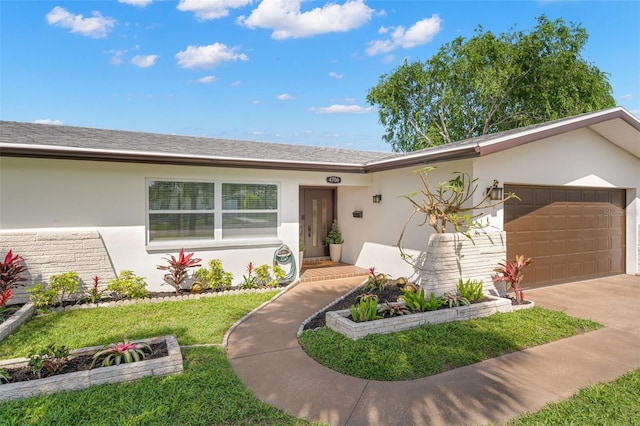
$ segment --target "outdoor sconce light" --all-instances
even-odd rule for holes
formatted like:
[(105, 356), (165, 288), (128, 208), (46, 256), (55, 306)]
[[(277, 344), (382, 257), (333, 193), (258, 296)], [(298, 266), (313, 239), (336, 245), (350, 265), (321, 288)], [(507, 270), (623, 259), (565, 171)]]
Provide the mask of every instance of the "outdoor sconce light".
[(498, 186), (498, 184), (499, 184), (497, 180), (493, 180), (492, 185), (491, 187), (487, 188), (487, 194), (489, 195), (489, 199), (492, 200), (496, 201), (503, 200), (503, 188)]
[(382, 195), (380, 194), (375, 194), (377, 195), (373, 195), (373, 203), (380, 203), (382, 199)]

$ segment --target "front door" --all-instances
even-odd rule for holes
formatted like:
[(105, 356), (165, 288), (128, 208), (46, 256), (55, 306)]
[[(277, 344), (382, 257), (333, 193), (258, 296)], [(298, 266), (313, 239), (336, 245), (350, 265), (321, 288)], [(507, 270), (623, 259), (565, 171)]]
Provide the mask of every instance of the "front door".
[(300, 188), (300, 218), (301, 236), (304, 240), (305, 248), (304, 255), (306, 258), (323, 257), (328, 255), (328, 248), (325, 244), (325, 239), (334, 217), (334, 204), (335, 189), (309, 188)]

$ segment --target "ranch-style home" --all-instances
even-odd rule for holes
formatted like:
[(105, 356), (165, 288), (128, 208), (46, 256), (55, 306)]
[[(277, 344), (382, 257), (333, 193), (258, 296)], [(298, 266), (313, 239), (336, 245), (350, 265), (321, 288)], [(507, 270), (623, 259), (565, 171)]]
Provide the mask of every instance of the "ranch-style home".
[[(249, 262), (258, 265), (273, 262), (274, 251), (286, 243), (298, 257), (299, 238), (304, 239), (304, 258), (315, 258), (329, 255), (324, 239), (333, 219), (337, 219), (344, 238), (342, 262), (401, 276), (416, 277), (417, 271), (401, 259), (396, 245), (403, 223), (413, 208), (402, 196), (421, 189), (421, 180), (412, 172), (428, 165), (437, 167), (429, 179), (435, 183), (448, 180), (455, 171), (468, 173), (479, 184), (474, 200), (480, 200), (495, 179), (504, 192), (515, 192), (521, 200), (513, 200), (485, 212), (493, 230), (506, 232), (506, 257), (523, 254), (536, 260), (527, 271), (525, 285), (531, 287), (618, 274), (640, 274), (640, 120), (622, 108), (614, 108), (409, 153), (376, 152), (62, 126), (0, 121), (0, 256), (12, 249), (27, 259), (28, 283), (46, 282), (51, 274), (76, 270), (87, 285), (96, 274), (105, 281), (126, 269), (146, 278), (151, 291), (171, 291), (156, 268), (168, 253), (177, 254), (182, 247), (204, 260), (221, 259), (224, 269), (233, 273), (235, 284), (239, 284)], [(414, 220), (403, 242), (410, 254), (424, 254), (432, 229)]]

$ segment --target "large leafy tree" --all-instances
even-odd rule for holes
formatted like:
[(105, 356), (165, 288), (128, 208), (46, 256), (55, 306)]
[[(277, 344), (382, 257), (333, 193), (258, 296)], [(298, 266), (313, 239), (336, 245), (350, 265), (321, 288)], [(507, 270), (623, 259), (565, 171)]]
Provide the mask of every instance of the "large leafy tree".
[(453, 142), (473, 137), (615, 106), (607, 75), (580, 55), (588, 37), (587, 31), (578, 24), (567, 24), (561, 19), (551, 21), (543, 15), (537, 18), (537, 24), (531, 32), (513, 31), (496, 35), (478, 26), (473, 37), (468, 39), (460, 37), (442, 46), (436, 54), (425, 62), (405, 62), (388, 75), (382, 75), (377, 85), (368, 91), (367, 102), (378, 106), (380, 123), (387, 129), (382, 138), (396, 151), (410, 151)]

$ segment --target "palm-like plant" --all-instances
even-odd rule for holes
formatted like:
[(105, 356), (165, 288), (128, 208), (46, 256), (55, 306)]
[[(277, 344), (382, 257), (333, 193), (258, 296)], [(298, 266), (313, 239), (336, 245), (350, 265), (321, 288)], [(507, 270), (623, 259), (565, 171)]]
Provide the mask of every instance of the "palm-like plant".
[(140, 342), (136, 343), (125, 340), (124, 342), (108, 344), (103, 350), (96, 353), (93, 357), (91, 369), (101, 356), (106, 355), (102, 363), (102, 366), (120, 365), (123, 362), (127, 363), (140, 361), (145, 359), (147, 355), (146, 351), (151, 352), (151, 348), (148, 344)]
[(185, 254), (182, 248), (177, 258), (172, 255), (167, 255), (164, 259), (168, 261), (168, 265), (158, 265), (156, 269), (163, 270), (168, 270), (170, 273), (165, 274), (164, 278), (172, 283), (177, 294), (179, 292), (181, 285), (187, 277), (188, 274), (187, 269), (201, 266), (200, 262), (202, 259), (193, 257), (194, 253)]

